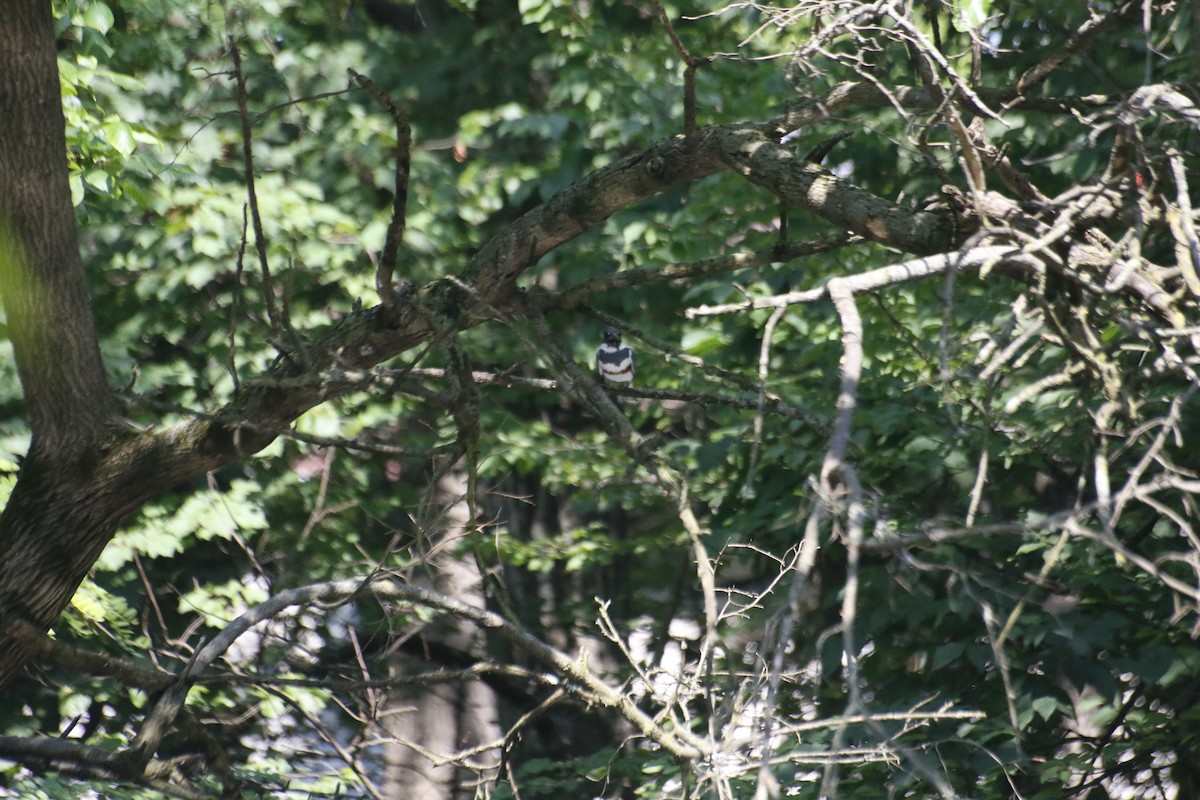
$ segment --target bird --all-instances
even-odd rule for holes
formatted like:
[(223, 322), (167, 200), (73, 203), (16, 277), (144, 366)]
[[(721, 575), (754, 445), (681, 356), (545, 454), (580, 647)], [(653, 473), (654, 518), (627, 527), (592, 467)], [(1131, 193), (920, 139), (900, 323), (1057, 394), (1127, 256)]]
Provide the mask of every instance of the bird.
[(602, 344), (598, 348), (596, 354), (597, 370), (603, 382), (628, 385), (632, 383), (635, 372), (635, 354), (629, 346), (622, 344), (621, 331), (614, 327), (606, 327)]

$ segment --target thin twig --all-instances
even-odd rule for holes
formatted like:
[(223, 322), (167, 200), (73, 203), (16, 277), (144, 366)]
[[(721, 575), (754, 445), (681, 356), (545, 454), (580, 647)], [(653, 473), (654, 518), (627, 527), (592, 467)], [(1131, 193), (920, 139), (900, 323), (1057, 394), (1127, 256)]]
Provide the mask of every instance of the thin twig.
[(756, 479), (755, 473), (761, 449), (766, 400), (766, 387), (769, 369), (769, 362), (771, 339), (777, 325), (787, 311), (787, 307), (781, 306), (773, 311), (764, 327), (758, 363), (758, 393), (753, 426), (753, 436), (746, 478), (743, 487), (743, 495), (748, 496), (752, 493), (751, 485)]
[(1095, 36), (1119, 23), (1139, 7), (1139, 2), (1128, 2), (1101, 16), (1093, 16), (1071, 35), (1064, 44), (1024, 73), (1016, 83), (1016, 89), (1019, 95), (1025, 95), (1046, 80), (1050, 74), (1068, 59), (1088, 44)]
[(692, 56), (678, 35), (660, 0), (654, 0), (654, 5), (659, 18), (666, 30), (673, 46), (685, 65), (684, 76), (684, 134), (689, 135), (695, 132), (696, 125), (696, 105), (695, 76), (698, 68), (708, 61), (697, 59)]
[(240, 307), (242, 296), (242, 285), (244, 273), (244, 261), (247, 238), (248, 220), (247, 207), (243, 206), (241, 234), (237, 253), (233, 286), (231, 292), (231, 297), (228, 340), (229, 344), (229, 353), (227, 361), (227, 369), (235, 392), (240, 389), (240, 382), (237, 365), (238, 325), (240, 318)]
[(271, 687), (264, 687), (264, 691), (276, 697), (298, 714), (308, 723), (309, 729), (315, 731), (320, 738), (342, 761), (351, 772), (364, 791), (375, 800), (384, 800), (385, 796), (371, 779), (361, 760), (357, 755), (342, 744), (338, 737), (325, 726), (318, 717), (293, 698), (291, 694)]
[(242, 146), (244, 177), (246, 182), (248, 203), (262, 281), (262, 288), (272, 339), (276, 342), (281, 341), (281, 325), (268, 259), (268, 245), (257, 200), (252, 141), (252, 126), (249, 114), (246, 83), (239, 48), (234, 36), (230, 33), (228, 42), (234, 65), (237, 104), (242, 130)]
[(376, 286), (385, 314), (392, 313), (395, 302), (394, 274), (399, 251), (406, 227), (406, 210), (409, 187), (411, 164), (411, 126), (406, 116), (376, 83), (353, 69), (347, 69), (353, 80), (364, 89), (391, 115), (396, 127), (395, 165), (394, 170), (395, 192), (391, 219), (388, 226), (383, 250), (381, 254), (376, 274)]

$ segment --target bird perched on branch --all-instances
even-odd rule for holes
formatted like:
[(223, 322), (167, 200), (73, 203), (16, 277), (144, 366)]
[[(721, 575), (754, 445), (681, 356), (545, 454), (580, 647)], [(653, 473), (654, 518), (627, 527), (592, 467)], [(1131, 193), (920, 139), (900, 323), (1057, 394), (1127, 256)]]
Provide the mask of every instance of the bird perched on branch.
[(603, 342), (597, 350), (596, 356), (597, 370), (603, 381), (619, 384), (632, 384), (635, 372), (635, 354), (629, 346), (622, 345), (621, 331), (614, 327), (605, 327)]

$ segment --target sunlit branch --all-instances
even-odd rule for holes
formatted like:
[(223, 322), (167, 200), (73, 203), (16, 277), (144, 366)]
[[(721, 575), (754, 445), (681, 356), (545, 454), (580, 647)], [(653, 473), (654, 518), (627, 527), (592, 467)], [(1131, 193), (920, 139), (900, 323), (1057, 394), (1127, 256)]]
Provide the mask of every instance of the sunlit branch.
[[(1041, 263), (1020, 249), (1009, 246), (988, 246), (962, 251), (923, 257), (850, 276), (840, 278), (852, 293), (864, 292), (896, 285), (942, 273), (950, 269), (978, 269), (997, 266), (1013, 266), (1023, 270), (1037, 270)], [(808, 303), (829, 298), (829, 286), (825, 285), (817, 288), (739, 302), (712, 306), (704, 305), (690, 309), (685, 313), (689, 318), (743, 312), (752, 310)]]
[(1169, 226), (1176, 241), (1176, 249), (1177, 261), (1183, 275), (1185, 284), (1194, 297), (1200, 298), (1200, 237), (1197, 232), (1190, 200), (1187, 173), (1182, 156), (1173, 144), (1167, 147), (1166, 155), (1176, 187), (1176, 207), (1168, 209), (1167, 214)]

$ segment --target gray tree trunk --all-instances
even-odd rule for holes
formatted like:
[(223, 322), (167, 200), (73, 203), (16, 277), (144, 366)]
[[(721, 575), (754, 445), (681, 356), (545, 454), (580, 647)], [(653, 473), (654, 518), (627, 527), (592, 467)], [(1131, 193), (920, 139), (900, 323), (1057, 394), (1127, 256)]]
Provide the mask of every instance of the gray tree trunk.
[[(435, 764), (436, 756), (448, 756), (498, 739), (502, 734), (498, 719), (497, 698), (488, 686), (475, 681), (416, 687), (391, 694), (384, 725), (392, 738), (387, 748), (386, 794), (390, 797), (430, 800), (468, 800), (475, 796), (473, 773), (452, 763)], [(455, 547), (471, 523), (466, 497), (467, 487), (466, 475), (455, 471), (440, 479), (436, 505), (447, 508), (443, 527), (423, 568), (433, 589), (474, 605), (485, 606), (481, 575), (474, 562), (455, 556)], [(445, 663), (445, 653), (468, 661), (487, 657), (481, 632), (445, 617), (432, 626), (416, 632), (410, 646), (392, 656), (391, 668), (394, 674), (406, 674), (455, 665)], [(498, 764), (498, 749), (472, 755), (473, 763)], [(424, 650), (431, 656), (427, 659), (410, 653)]]

